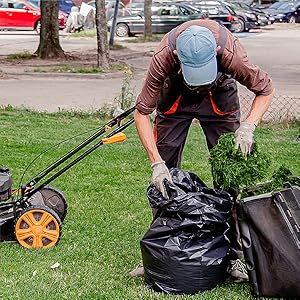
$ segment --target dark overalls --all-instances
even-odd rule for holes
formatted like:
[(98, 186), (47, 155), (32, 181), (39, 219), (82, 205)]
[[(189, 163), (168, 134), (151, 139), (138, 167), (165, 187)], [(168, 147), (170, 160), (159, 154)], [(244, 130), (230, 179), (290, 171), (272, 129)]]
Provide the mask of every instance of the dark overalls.
[[(217, 142), (219, 137), (224, 133), (233, 132), (239, 127), (240, 121), (240, 109), (236, 81), (225, 73), (219, 72), (214, 83), (208, 86), (195, 88), (192, 89), (186, 85), (180, 72), (180, 65), (178, 61), (178, 68), (175, 73), (168, 76), (165, 81), (158, 100), (157, 109), (157, 114), (154, 127), (154, 135), (156, 139), (157, 147), (160, 155), (165, 162), (168, 168), (175, 167), (180, 168), (181, 162), (181, 156), (187, 136), (189, 128), (194, 118), (198, 119), (205, 135), (208, 149), (211, 149)], [(238, 241), (239, 237), (237, 230), (233, 230), (231, 259), (236, 259), (242, 257), (241, 245)], [(221, 59), (222, 52), (226, 43), (226, 32), (222, 32), (223, 28), (221, 25), (220, 39), (216, 43), (222, 47), (217, 56), (218, 64)], [(169, 45), (172, 51), (176, 48), (176, 28), (169, 33)], [(231, 227), (233, 229), (237, 226), (236, 222), (233, 220)], [(221, 69), (219, 63), (219, 71)]]

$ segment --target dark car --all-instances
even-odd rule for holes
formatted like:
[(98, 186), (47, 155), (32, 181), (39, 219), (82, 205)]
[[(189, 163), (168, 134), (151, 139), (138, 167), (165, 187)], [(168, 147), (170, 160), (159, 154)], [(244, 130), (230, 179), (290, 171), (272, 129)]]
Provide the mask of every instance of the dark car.
[(274, 3), (273, 4), (266, 8), (262, 8), (264, 9), (262, 10), (270, 15), (274, 15), (274, 14), (277, 10), (278, 8), (279, 10), (280, 6), (284, 5), (288, 2), (283, 1), (279, 1)]
[(68, 15), (70, 14), (71, 10), (72, 7), (76, 5), (74, 4), (73, 0), (58, 0), (59, 6), (59, 10), (67, 14)]
[[(108, 20), (112, 18), (114, 13), (115, 7), (115, 1), (105, 1), (106, 19)], [(127, 8), (125, 6), (122, 2), (119, 2), (118, 11), (117, 17), (118, 16), (124, 16), (131, 15)], [(95, 0), (90, 0), (92, 1), (87, 2), (87, 4), (92, 6), (95, 11), (96, 3), (95, 5)]]
[(261, 26), (265, 26), (271, 24), (275, 22), (275, 18), (269, 15), (265, 12), (262, 10), (258, 8), (254, 8), (244, 2), (240, 1), (230, 1), (230, 3), (234, 3), (235, 5), (240, 7), (242, 9), (247, 10), (252, 12), (257, 15), (258, 24)]
[(233, 32), (236, 31), (236, 27), (238, 23), (238, 19), (234, 11), (229, 7), (225, 5), (216, 5), (208, 3), (203, 2), (198, 2), (194, 4), (192, 4), (192, 5), (199, 9), (204, 14), (210, 19), (211, 19), (219, 23), (224, 25), (226, 28)]
[(261, 1), (253, 0), (247, 0), (246, 3), (250, 5), (255, 8), (264, 9), (269, 7), (275, 3), (279, 2), (277, 1), (279, 0), (259, 0)]
[(140, 2), (132, 2), (128, 4), (127, 8), (129, 12), (133, 15), (139, 14), (139, 13), (143, 12), (144, 8), (144, 3)]
[(205, 1), (192, 1), (193, 5), (198, 4), (205, 4), (210, 5), (215, 7), (224, 6), (228, 7), (232, 11), (233, 11), (238, 20), (237, 19), (237, 23), (235, 27), (235, 32), (241, 32), (248, 31), (251, 29), (259, 28), (258, 20), (256, 14), (255, 14), (251, 11), (246, 10), (242, 9), (233, 3), (228, 2), (219, 0), (207, 0)]
[(279, 7), (277, 10), (275, 10), (273, 15), (275, 19), (276, 22), (286, 22), (291, 23), (300, 22), (300, 2), (287, 2), (280, 6)]
[(229, 2), (224, 2), (226, 3), (230, 6), (232, 10), (236, 13), (239, 21), (236, 32), (241, 32), (248, 31), (251, 29), (255, 29), (260, 28), (260, 26), (258, 18), (256, 14), (252, 11), (248, 9), (244, 9), (233, 3)]
[[(198, 13), (187, 5), (175, 3), (164, 3), (160, 4), (156, 4), (152, 5), (152, 33), (167, 33), (175, 27), (187, 21), (191, 20), (204, 18), (203, 14)], [(122, 37), (144, 32), (144, 26), (145, 20), (144, 15), (142, 10), (139, 14), (129, 16), (119, 17), (117, 18), (116, 27), (116, 35)], [(109, 20), (107, 24), (108, 26), (109, 31), (112, 25), (112, 20)]]

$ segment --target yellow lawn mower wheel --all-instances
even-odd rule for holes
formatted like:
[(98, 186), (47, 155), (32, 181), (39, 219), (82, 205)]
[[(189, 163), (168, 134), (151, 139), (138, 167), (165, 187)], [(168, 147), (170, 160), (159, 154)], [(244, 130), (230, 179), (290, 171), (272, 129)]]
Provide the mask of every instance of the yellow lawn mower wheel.
[(61, 221), (55, 211), (45, 206), (31, 206), (21, 212), (15, 224), (15, 235), (17, 240), (23, 247), (32, 249), (41, 248), (50, 248), (54, 246), (58, 243), (61, 233)]

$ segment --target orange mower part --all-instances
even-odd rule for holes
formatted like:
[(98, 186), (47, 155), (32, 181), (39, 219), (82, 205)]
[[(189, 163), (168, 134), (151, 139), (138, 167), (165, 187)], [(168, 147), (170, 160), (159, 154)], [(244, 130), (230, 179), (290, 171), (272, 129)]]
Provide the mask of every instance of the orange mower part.
[(50, 248), (56, 245), (59, 240), (61, 232), (61, 220), (53, 210), (46, 207), (30, 207), (23, 212), (22, 212), (17, 221), (15, 225), (15, 235), (17, 240), (23, 247), (32, 249), (43, 248)]
[(107, 144), (119, 142), (124, 142), (126, 139), (126, 135), (124, 133), (120, 132), (112, 136), (107, 138), (103, 138), (102, 140), (103, 144)]

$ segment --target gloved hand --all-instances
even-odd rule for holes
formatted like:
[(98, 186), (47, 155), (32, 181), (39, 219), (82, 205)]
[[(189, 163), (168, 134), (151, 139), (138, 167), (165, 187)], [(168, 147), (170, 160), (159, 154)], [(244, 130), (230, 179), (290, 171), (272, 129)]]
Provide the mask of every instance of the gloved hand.
[(240, 126), (235, 132), (236, 141), (235, 148), (236, 149), (240, 148), (242, 152), (245, 156), (251, 153), (253, 144), (254, 142), (254, 133), (256, 126), (255, 124), (250, 123), (246, 122), (242, 122)]
[(167, 200), (168, 198), (168, 197), (166, 189), (163, 183), (164, 179), (168, 179), (167, 180), (172, 182), (172, 179), (168, 169), (166, 166), (164, 161), (160, 161), (152, 164), (151, 167), (153, 168), (152, 181), (151, 181), (154, 185), (162, 194)]

